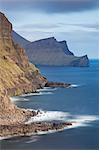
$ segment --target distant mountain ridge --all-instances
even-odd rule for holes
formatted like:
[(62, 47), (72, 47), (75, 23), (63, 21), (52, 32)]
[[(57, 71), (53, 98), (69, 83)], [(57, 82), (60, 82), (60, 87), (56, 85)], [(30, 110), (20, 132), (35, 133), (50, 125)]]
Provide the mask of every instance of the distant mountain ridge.
[[(81, 67), (85, 67), (89, 66), (89, 63), (88, 56), (86, 55), (80, 57), (74, 56), (74, 55), (69, 49), (66, 41), (57, 41), (54, 37), (50, 37), (45, 39), (38, 40), (33, 42), (30, 42), (26, 40), (26, 42), (23, 42), (23, 38), (22, 40), (19, 40), (19, 38), (15, 39), (13, 34), (13, 38), (16, 42), (17, 43), (22, 44), (25, 49), (30, 61), (35, 64), (37, 65), (41, 65), (56, 66), (66, 66)], [(18, 37), (18, 34), (17, 35)], [(21, 43), (22, 42), (24, 43)]]

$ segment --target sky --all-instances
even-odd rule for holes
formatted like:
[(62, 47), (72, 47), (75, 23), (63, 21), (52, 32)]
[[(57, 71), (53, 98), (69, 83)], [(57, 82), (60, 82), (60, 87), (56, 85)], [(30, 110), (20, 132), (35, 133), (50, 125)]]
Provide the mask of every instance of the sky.
[(99, 0), (0, 0), (0, 11), (2, 12), (8, 17), (10, 21), (13, 25), (13, 29), (22, 36), (27, 39), (31, 41), (33, 41), (54, 36), (58, 41), (61, 40), (66, 40), (69, 48), (76, 56), (88, 55), (89, 58), (99, 59), (99, 44), (98, 40), (99, 34)]

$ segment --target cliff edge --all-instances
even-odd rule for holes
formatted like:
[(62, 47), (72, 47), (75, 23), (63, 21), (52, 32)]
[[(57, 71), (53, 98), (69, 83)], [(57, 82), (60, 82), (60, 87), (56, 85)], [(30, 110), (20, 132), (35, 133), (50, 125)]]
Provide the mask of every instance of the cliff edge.
[(18, 95), (23, 93), (32, 92), (36, 91), (36, 89), (44, 86), (46, 82), (46, 79), (42, 76), (41, 75), (38, 69), (33, 64), (29, 63), (28, 58), (25, 53), (24, 49), (19, 46), (19, 45), (14, 43), (12, 37), (11, 32), (12, 34), (12, 25), (9, 21), (5, 16), (4, 14), (0, 12), (0, 124), (9, 124), (24, 121), (26, 118), (26, 116), (31, 115), (31, 112), (19, 108), (10, 102), (9, 96), (11, 96)]

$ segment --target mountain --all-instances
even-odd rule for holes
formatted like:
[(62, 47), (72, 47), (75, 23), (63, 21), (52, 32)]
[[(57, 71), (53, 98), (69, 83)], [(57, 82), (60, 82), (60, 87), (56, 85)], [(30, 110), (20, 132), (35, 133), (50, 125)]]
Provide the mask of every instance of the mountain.
[(66, 41), (58, 41), (53, 37), (48, 38), (39, 40), (38, 41), (30, 42), (25, 39), (18, 34), (14, 31), (12, 32), (12, 36), (15, 42), (22, 45), (25, 49), (30, 61), (35, 64), (37, 65), (60, 66), (66, 66), (81, 67), (85, 67), (89, 66), (89, 62), (88, 57), (87, 55), (79, 57), (75, 56), (74, 55), (69, 49)]
[(19, 45), (14, 42), (13, 41), (11, 33), (12, 33), (12, 25), (3, 13), (0, 12), (0, 124), (4, 124), (5, 125), (17, 123), (24, 121), (26, 118), (30, 113), (30, 111), (27, 111), (23, 109), (18, 108), (18, 107), (11, 103), (9, 96), (13, 96), (18, 95), (25, 93), (36, 91), (36, 89), (44, 86), (46, 82), (46, 79), (41, 75), (39, 71), (35, 66), (28, 61), (28, 58), (25, 53), (25, 50), (19, 46)]
[(30, 43), (31, 42), (27, 40), (21, 36), (13, 30), (11, 34), (12, 34), (12, 37), (15, 43), (17, 43), (24, 48), (26, 45)]
[(70, 51), (69, 50), (67, 44), (67, 42), (65, 41), (58, 41), (53, 37), (49, 38), (44, 39), (29, 43), (29, 44), (25, 46), (26, 52), (28, 56), (30, 61), (37, 65), (42, 65), (63, 66), (69, 66), (84, 67), (89, 66), (89, 61), (87, 55), (80, 57), (73, 56), (75, 55)]

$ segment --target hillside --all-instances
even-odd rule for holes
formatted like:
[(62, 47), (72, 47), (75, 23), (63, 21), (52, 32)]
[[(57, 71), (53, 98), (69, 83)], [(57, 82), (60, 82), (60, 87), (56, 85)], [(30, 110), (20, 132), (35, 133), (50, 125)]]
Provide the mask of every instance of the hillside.
[(38, 69), (33, 64), (29, 63), (28, 58), (25, 53), (24, 49), (19, 46), (19, 45), (14, 43), (12, 39), (12, 34), (11, 36), (12, 30), (12, 25), (9, 21), (5, 16), (4, 14), (0, 12), (0, 124), (4, 124), (13, 123), (19, 122), (25, 119), (30, 113), (30, 112), (23, 109), (21, 109), (17, 108), (14, 104), (12, 104), (9, 98), (9, 96), (18, 95), (24, 93), (35, 91), (36, 89), (44, 86), (46, 82), (46, 78), (42, 77)]

